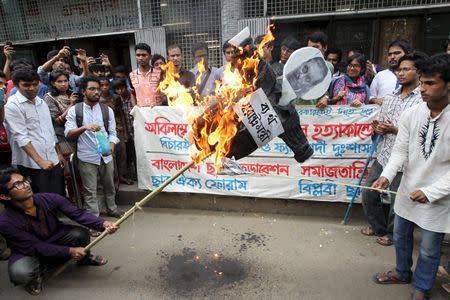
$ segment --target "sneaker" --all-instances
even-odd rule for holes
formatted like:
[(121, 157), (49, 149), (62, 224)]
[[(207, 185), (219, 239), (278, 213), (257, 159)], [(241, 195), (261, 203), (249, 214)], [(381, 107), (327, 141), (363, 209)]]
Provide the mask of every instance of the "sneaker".
[(109, 212), (108, 211), (108, 216), (113, 217), (119, 219), (124, 215), (124, 212), (118, 209), (117, 210)]

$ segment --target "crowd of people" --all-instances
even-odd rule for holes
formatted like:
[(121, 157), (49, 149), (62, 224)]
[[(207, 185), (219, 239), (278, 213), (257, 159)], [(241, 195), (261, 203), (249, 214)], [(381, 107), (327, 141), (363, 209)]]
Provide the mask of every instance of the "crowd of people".
[[(119, 219), (123, 214), (116, 205), (119, 184), (132, 184), (137, 179), (132, 110), (135, 106), (148, 107), (167, 105), (167, 100), (157, 87), (164, 76), (165, 61), (172, 61), (179, 82), (187, 88), (194, 88), (201, 97), (215, 94), (216, 83), (223, 80), (226, 66), (231, 70), (237, 68), (238, 49), (226, 41), (222, 48), (226, 65), (215, 67), (210, 65), (207, 43), (198, 43), (190, 50), (195, 66), (188, 70), (183, 67), (183, 48), (177, 45), (168, 46), (166, 56), (153, 54), (148, 44), (140, 43), (135, 46), (136, 69), (129, 72), (125, 66), (113, 66), (107, 56), (89, 57), (84, 49), (72, 49), (68, 46), (48, 52), (46, 62), (37, 68), (25, 59), (14, 57), (14, 46), (4, 46), (5, 65), (0, 75), (1, 102), (0, 121), (5, 123), (11, 147), (13, 167), (0, 171), (0, 200), (6, 209), (0, 216), (0, 232), (6, 240), (10, 249), (0, 249), (2, 258), (10, 257), (9, 268), (10, 279), (15, 284), (23, 284), (31, 294), (39, 294), (41, 287), (43, 266), (72, 257), (81, 264), (104, 265), (106, 258), (84, 253), (83, 248), (89, 241), (89, 236), (98, 236), (103, 229), (113, 233), (117, 228), (114, 224), (101, 218), (100, 213)], [(441, 248), (445, 233), (450, 233), (450, 161), (449, 152), (450, 132), (443, 129), (450, 125), (450, 53), (448, 40), (444, 52), (430, 57), (413, 49), (407, 41), (397, 39), (387, 46), (388, 68), (383, 70), (381, 65), (368, 61), (360, 49), (349, 49), (345, 58), (342, 50), (330, 47), (326, 33), (315, 32), (307, 37), (306, 46), (290, 35), (281, 42), (280, 59), (276, 61), (273, 56), (274, 42), (264, 43), (262, 59), (278, 82), (282, 80), (284, 66), (294, 51), (304, 46), (316, 48), (322, 53), (333, 79), (327, 92), (316, 100), (294, 99), (295, 104), (312, 105), (322, 109), (330, 105), (349, 105), (355, 107), (370, 104), (380, 105), (380, 115), (373, 123), (374, 134), (384, 137), (378, 147), (378, 155), (367, 176), (365, 185), (399, 192), (397, 196), (367, 189), (362, 190), (362, 202), (369, 226), (362, 229), (361, 234), (377, 237), (376, 242), (384, 246), (395, 244), (397, 262), (395, 270), (376, 274), (373, 279), (376, 283), (409, 283), (412, 279), (412, 256), (414, 223), (423, 231), (420, 252), (414, 277), (414, 299), (424, 299), (434, 283), (440, 262)], [(73, 153), (79, 174), (80, 187), (73, 186), (66, 166)], [(76, 187), (82, 190), (84, 208), (78, 208), (68, 202), (67, 195), (73, 202), (73, 191)], [(57, 218), (57, 210), (88, 228), (61, 224)], [(446, 277), (450, 271), (448, 266), (439, 269)], [(259, 35), (254, 43), (257, 47), (264, 38)], [(200, 72), (199, 62), (204, 64), (205, 72)], [(387, 205), (390, 213), (384, 214)], [(448, 284), (444, 287), (450, 292)]]

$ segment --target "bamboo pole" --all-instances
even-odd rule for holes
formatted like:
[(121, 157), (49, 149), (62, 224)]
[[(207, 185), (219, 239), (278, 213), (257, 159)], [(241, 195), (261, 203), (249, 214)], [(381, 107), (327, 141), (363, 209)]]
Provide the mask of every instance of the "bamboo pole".
[[(161, 184), (158, 188), (154, 190), (138, 202), (131, 208), (119, 219), (114, 223), (117, 227), (135, 213), (137, 209), (141, 210), (142, 205), (143, 206), (152, 199), (158, 194), (168, 185), (195, 164), (192, 160), (189, 164), (187, 164), (181, 169)], [(70, 265), (75, 261), (71, 258), (63, 264), (54, 272), (48, 277), (46, 281), (47, 281), (56, 277), (60, 274)], [(108, 232), (105, 230), (96, 238), (91, 242), (84, 248), (85, 252), (89, 251), (92, 248), (104, 238), (108, 235)]]

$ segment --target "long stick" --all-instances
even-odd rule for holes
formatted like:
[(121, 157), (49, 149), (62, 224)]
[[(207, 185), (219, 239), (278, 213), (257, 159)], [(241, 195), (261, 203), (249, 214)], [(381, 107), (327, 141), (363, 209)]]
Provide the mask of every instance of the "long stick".
[[(137, 203), (131, 208), (118, 220), (114, 224), (118, 226), (126, 220), (138, 210), (163, 190), (164, 188), (181, 175), (192, 166), (195, 164), (192, 160), (190, 163), (186, 165), (176, 173), (169, 178), (161, 184), (158, 188), (154, 190)], [(54, 278), (60, 274), (70, 265), (75, 261), (71, 258), (66, 262), (59, 267), (56, 271), (52, 273), (46, 281), (50, 280), (50, 279)], [(105, 230), (96, 238), (91, 242), (84, 248), (85, 252), (86, 252), (92, 248), (104, 238), (108, 235), (108, 232)]]
[[(361, 186), (364, 175), (369, 164), (373, 157), (374, 152), (375, 152), (379, 142), (382, 140), (382, 136), (377, 134), (374, 139), (372, 144), (372, 148), (367, 159), (362, 172), (358, 181), (357, 185)], [(358, 194), (359, 188), (356, 188), (352, 197), (352, 198), (349, 203), (343, 219), (341, 224), (346, 224), (353, 204)]]
[(383, 189), (373, 188), (373, 187), (355, 184), (350, 184), (342, 182), (336, 181), (329, 181), (321, 180), (316, 178), (301, 176), (300, 179), (307, 180), (313, 182), (325, 184), (332, 184), (342, 186), (348, 186), (360, 189), (372, 190), (381, 193), (385, 193), (404, 196), (409, 197), (409, 194)]

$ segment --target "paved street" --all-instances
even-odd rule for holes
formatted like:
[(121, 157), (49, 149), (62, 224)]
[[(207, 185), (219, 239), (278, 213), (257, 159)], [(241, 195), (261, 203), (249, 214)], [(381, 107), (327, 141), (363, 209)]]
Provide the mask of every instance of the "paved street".
[[(346, 226), (340, 225), (338, 219), (248, 213), (248, 214), (203, 211), (147, 208), (124, 224), (118, 233), (102, 241), (92, 252), (107, 256), (110, 262), (104, 267), (72, 267), (59, 276), (46, 284), (40, 296), (32, 297), (19, 288), (14, 288), (7, 279), (7, 266), (5, 262), (0, 263), (0, 298), (5, 299), (152, 299), (370, 299), (408, 299), (410, 286), (378, 286), (369, 280), (373, 273), (391, 268), (394, 261), (394, 247), (385, 248), (376, 244), (374, 238), (363, 237), (359, 232), (362, 222), (353, 220)], [(432, 299), (447, 299), (439, 284), (435, 286)]]

